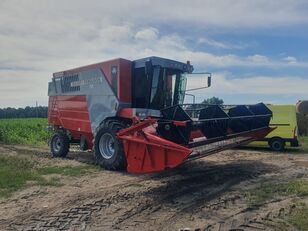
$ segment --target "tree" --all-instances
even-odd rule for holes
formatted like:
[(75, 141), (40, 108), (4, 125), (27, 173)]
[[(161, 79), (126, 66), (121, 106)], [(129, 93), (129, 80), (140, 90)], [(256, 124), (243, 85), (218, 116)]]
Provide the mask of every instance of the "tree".
[(28, 107), (22, 108), (17, 108), (19, 109), (9, 107), (7, 108), (0, 109), (0, 119), (3, 118), (36, 118), (34, 117), (42, 118), (46, 118), (47, 116), (48, 108), (44, 106), (32, 107), (26, 106)]
[(212, 97), (207, 99), (206, 99), (202, 101), (202, 104), (207, 104), (207, 105), (211, 104), (215, 104), (220, 105), (224, 104), (224, 101), (221, 99), (217, 97)]

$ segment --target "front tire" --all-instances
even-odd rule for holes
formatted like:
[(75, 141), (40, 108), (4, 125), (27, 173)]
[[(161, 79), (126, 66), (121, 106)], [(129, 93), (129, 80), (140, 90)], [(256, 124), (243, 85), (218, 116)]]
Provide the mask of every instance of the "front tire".
[(57, 133), (55, 134), (54, 134), (51, 140), (50, 146), (51, 148), (52, 155), (55, 157), (66, 157), (66, 156), (69, 151), (69, 137), (65, 134), (61, 133)]
[(270, 140), (269, 143), (271, 150), (278, 152), (284, 151), (285, 147), (285, 143), (283, 139), (279, 138), (274, 138)]
[(108, 170), (122, 170), (126, 168), (127, 164), (122, 141), (118, 139), (116, 134), (122, 129), (126, 128), (126, 125), (120, 121), (114, 120), (110, 121), (105, 121), (98, 129), (98, 131), (95, 137), (94, 143), (94, 147), (95, 155), (97, 162), (100, 166)]

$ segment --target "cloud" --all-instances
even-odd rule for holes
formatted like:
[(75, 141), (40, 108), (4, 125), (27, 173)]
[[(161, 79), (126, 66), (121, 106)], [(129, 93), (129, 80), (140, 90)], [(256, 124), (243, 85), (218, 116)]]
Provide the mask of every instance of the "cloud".
[(199, 44), (206, 44), (213, 47), (217, 48), (226, 49), (243, 49), (247, 47), (247, 45), (241, 45), (231, 44), (224, 42), (217, 41), (209, 38), (203, 38), (205, 37), (201, 38), (198, 41)]
[(297, 59), (295, 57), (291, 56), (288, 56), (282, 59), (283, 60), (291, 64), (296, 64), (297, 63)]
[(21, 2), (17, 0), (1, 0), (1, 27), (5, 25), (14, 25), (11, 29), (7, 26), (7, 31), (26, 31), (31, 28), (35, 34), (48, 32), (51, 28), (62, 33), (65, 26), (68, 31), (78, 28), (83, 32), (87, 32), (87, 30), (91, 25), (84, 27), (84, 22), (90, 22), (94, 28), (97, 25), (107, 26), (111, 24), (113, 25), (125, 22), (129, 22), (139, 26), (168, 24), (178, 27), (185, 27), (190, 30), (192, 23), (195, 28), (209, 28), (213, 29), (220, 28), (268, 28), (280, 26), (281, 27), (306, 24), (308, 22), (307, 7), (307, 2), (303, 0), (295, 1), (283, 0), (279, 1), (269, 0), (247, 1), (243, 0), (225, 1), (215, 1), (215, 5), (211, 0), (196, 0), (192, 1), (178, 0), (175, 5), (174, 0), (158, 1), (154, 3), (149, 0), (132, 0), (128, 2), (123, 0), (104, 0), (106, 1), (93, 0), (89, 2), (85, 2), (81, 0), (69, 0), (59, 3), (54, 3), (54, 1), (48, 1), (32, 0), (31, 3), (27, 2)]
[(47, 105), (47, 83), (49, 80), (49, 73), (45, 72), (31, 71), (24, 71), (4, 70), (0, 70), (0, 77), (1, 81), (0, 88), (0, 107), (15, 107), (34, 106), (37, 101), (39, 105)]
[[(161, 34), (158, 29), (151, 27), (146, 27), (140, 30), (133, 25), (127, 24), (121, 24), (99, 27), (95, 30), (87, 28), (86, 23), (80, 27), (87, 31), (92, 31), (91, 35), (78, 36), (84, 32), (77, 30), (71, 28), (70, 32), (65, 33), (58, 39), (53, 40), (58, 32), (51, 32), (51, 39), (30, 34), (23, 37), (10, 35), (0, 35), (0, 48), (3, 54), (7, 54), (0, 56), (0, 79), (1, 83), (0, 96), (1, 98), (0, 107), (13, 106), (33, 105), (36, 100), (45, 105), (47, 104), (47, 83), (50, 79), (53, 72), (64, 70), (69, 68), (88, 64), (117, 57), (121, 57), (131, 59), (135, 59), (154, 55), (173, 59), (185, 62), (190, 59), (196, 70), (204, 71), (214, 68), (221, 68), (225, 69), (237, 67), (253, 68), (256, 67), (279, 68), (300, 67), (308, 67), (307, 63), (295, 62), (293, 58), (282, 59), (272, 59), (266, 56), (258, 54), (243, 57), (233, 54), (227, 54), (217, 55), (202, 51), (195, 51), (189, 47), (187, 40), (178, 34)], [(278, 90), (284, 89), (280, 86), (286, 80), (273, 77), (271, 82), (265, 79), (258, 77), (255, 82), (251, 82), (252, 80), (239, 79), (230, 81), (218, 76), (215, 80), (219, 90), (215, 93), (224, 92), (233, 92), (237, 94), (254, 91), (255, 93), (262, 94), (267, 91), (272, 92), (276, 90), (268, 87), (256, 87), (259, 81), (265, 83), (272, 84), (276, 78), (276, 85)], [(23, 97), (19, 97), (18, 92), (23, 92)], [(293, 86), (296, 89), (300, 86)], [(242, 88), (239, 86), (246, 86)]]
[(159, 31), (155, 28), (149, 27), (151, 28), (148, 28), (138, 31), (135, 36), (136, 39), (149, 40), (155, 40), (159, 37), (158, 36)]
[[(206, 89), (189, 92), (196, 95), (196, 98), (200, 101), (210, 95), (218, 96), (222, 96), (225, 101), (230, 102), (229, 98), (233, 98), (234, 95), (258, 95), (258, 100), (267, 103), (284, 103), (280, 99), (293, 103), (296, 103), (299, 99), (308, 98), (307, 85), (308, 87), (308, 79), (295, 76), (278, 76), (274, 77), (270, 76), (255, 76), (248, 78), (236, 78), (230, 73), (213, 73), (212, 82), (212, 86)], [(200, 87), (200, 83), (205, 82), (200, 79), (190, 78), (187, 82), (187, 88), (193, 88)], [(238, 100), (241, 102), (250, 103), (243, 98)], [(268, 100), (268, 96), (270, 96), (270, 102)], [(235, 104), (240, 102), (231, 102)], [(284, 98), (291, 98), (287, 100)], [(257, 104), (257, 101), (253, 102)]]
[(265, 56), (257, 54), (256, 54), (252, 56), (248, 56), (247, 59), (248, 60), (252, 61), (254, 63), (262, 63), (264, 64), (269, 62), (269, 59)]
[(306, 79), (294, 76), (278, 76), (274, 77), (270, 76), (256, 76), (248, 78), (229, 78), (225, 75), (218, 74), (216, 79), (215, 77), (214, 82), (217, 78), (217, 85), (213, 87), (213, 91), (217, 90), (219, 91), (224, 90), (231, 94), (244, 93), (249, 93), (256, 92), (259, 94), (291, 95), (306, 96), (308, 97), (307, 87), (308, 85), (308, 79)]
[[(242, 44), (230, 44), (224, 41), (210, 39), (209, 30), (218, 33), (230, 31), (235, 32), (247, 33), (251, 30), (260, 30), (268, 28), (282, 28), (308, 24), (307, 5), (305, 1), (235, 1), (206, 1), (197, 0), (193, 1), (186, 1), (182, 0), (175, 2), (170, 0), (153, 2), (149, 0), (114, 1), (108, 0), (103, 1), (93, 0), (89, 2), (78, 0), (70, 0), (59, 2), (34, 0), (30, 2), (11, 0), (1, 0), (0, 5), (0, 107), (9, 106), (20, 106), (31, 104), (37, 100), (43, 104), (47, 104), (47, 83), (50, 79), (52, 73), (74, 67), (119, 57), (134, 59), (155, 55), (174, 59), (185, 62), (189, 60), (193, 63), (196, 69), (209, 70), (214, 68), (227, 70), (234, 67), (245, 68), (283, 68), (287, 70), (291, 67), (308, 68), (308, 64), (291, 56), (283, 58), (269, 57), (258, 52), (244, 55), (232, 53), (230, 49), (242, 49)], [(199, 39), (199, 43), (226, 50), (228, 52), (214, 53), (194, 48)], [(227, 89), (229, 85), (222, 82), (218, 83)]]

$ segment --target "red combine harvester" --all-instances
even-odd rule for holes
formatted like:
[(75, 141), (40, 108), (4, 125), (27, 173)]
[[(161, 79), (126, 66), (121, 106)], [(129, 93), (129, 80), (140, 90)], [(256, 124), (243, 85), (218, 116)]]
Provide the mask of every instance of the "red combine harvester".
[[(115, 170), (127, 168), (127, 172), (138, 173), (146, 173), (157, 172), (176, 167), (187, 161), (199, 158), (262, 138), (270, 132), (269, 123), (272, 113), (264, 104), (228, 106), (193, 104), (183, 104), (186, 91), (193, 89), (186, 89), (187, 78), (192, 78), (193, 67), (189, 62), (184, 63), (157, 57), (151, 57), (132, 61), (121, 59), (117, 59), (55, 73), (49, 85), (48, 92), (49, 97), (48, 118), (49, 124), (55, 133), (51, 140), (51, 151), (55, 157), (65, 157), (69, 150), (70, 143), (79, 143), (82, 150), (94, 149), (96, 159), (98, 164), (106, 169)], [(211, 78), (210, 74), (205, 76), (208, 87), (210, 86)], [(196, 89), (205, 88), (204, 85)]]

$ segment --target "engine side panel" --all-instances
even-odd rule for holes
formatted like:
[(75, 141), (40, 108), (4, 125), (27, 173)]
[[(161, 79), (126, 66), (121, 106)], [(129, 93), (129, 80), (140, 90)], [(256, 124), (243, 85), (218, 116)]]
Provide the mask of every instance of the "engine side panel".
[(120, 58), (116, 59), (99, 63), (94, 64), (76, 68), (54, 73), (53, 76), (56, 80), (64, 76), (68, 76), (73, 75), (80, 73), (100, 69), (103, 74), (105, 78), (109, 84), (112, 88), (115, 94), (120, 102), (125, 103), (131, 104), (131, 84), (132, 62), (125, 59)]
[(116, 116), (118, 109), (123, 108), (130, 107), (131, 93), (131, 74), (130, 61), (126, 60), (118, 59), (98, 64), (88, 66), (74, 69), (62, 72), (55, 73), (53, 81), (49, 83), (48, 95), (50, 96), (49, 101), (49, 123), (57, 126), (61, 126), (77, 134), (88, 133), (95, 134), (97, 128), (106, 117), (111, 117)]
[(90, 134), (92, 133), (87, 103), (87, 100), (85, 96), (52, 96), (49, 98), (48, 119), (48, 123), (56, 125), (61, 126), (69, 130), (82, 134), (86, 133)]

